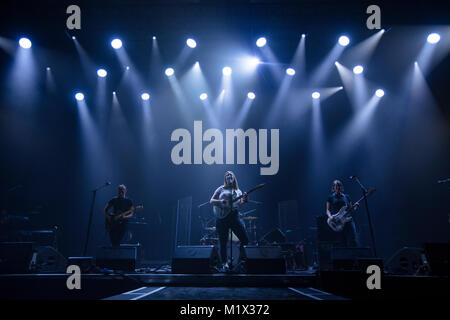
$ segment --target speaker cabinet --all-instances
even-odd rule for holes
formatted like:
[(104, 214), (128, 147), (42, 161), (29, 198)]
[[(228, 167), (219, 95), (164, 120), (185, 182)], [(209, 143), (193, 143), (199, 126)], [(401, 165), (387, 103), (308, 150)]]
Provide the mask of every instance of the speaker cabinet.
[(213, 272), (213, 268), (217, 265), (218, 261), (218, 252), (215, 246), (209, 245), (211, 246), (177, 246), (174, 253), (172, 260), (172, 273), (181, 274), (208, 274)]
[(385, 269), (388, 273), (400, 275), (415, 275), (420, 274), (425, 271), (426, 267), (425, 263), (426, 259), (425, 260), (424, 250), (420, 248), (408, 247), (404, 247), (395, 252), (391, 257), (385, 264)]
[(96, 264), (98, 267), (124, 271), (135, 271), (136, 267), (136, 247), (132, 246), (127, 246), (123, 247), (121, 246), (119, 247), (102, 247), (98, 252), (96, 260)]
[(286, 264), (282, 254), (282, 250), (280, 246), (244, 246), (245, 254), (245, 259), (246, 273), (253, 274), (282, 274), (286, 273)]

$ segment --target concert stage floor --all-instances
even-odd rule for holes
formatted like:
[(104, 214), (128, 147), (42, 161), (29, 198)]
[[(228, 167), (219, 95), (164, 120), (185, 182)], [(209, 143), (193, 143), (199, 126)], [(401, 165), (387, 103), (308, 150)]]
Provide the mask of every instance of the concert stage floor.
[(237, 287), (163, 287), (153, 287), (143, 287), (117, 295), (104, 299), (107, 300), (259, 300), (345, 300), (344, 298), (313, 288), (293, 287), (281, 288), (275, 288)]
[(97, 273), (81, 274), (81, 290), (68, 290), (66, 284), (69, 274), (0, 274), (0, 299), (5, 300), (30, 299), (49, 300), (165, 300), (330, 300), (357, 299), (373, 299), (446, 298), (450, 297), (450, 277), (382, 275), (381, 290), (368, 290), (366, 284), (367, 274), (360, 272), (346, 271), (312, 272), (304, 271), (282, 274), (172, 274), (159, 269), (158, 272), (114, 273)]

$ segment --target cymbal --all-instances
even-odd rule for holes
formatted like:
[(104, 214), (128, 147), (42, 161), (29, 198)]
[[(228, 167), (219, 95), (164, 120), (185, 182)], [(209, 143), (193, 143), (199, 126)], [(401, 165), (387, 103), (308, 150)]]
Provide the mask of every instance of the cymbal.
[(211, 231), (216, 231), (216, 227), (208, 227), (204, 228), (204, 230)]
[(250, 216), (242, 218), (244, 220), (253, 220), (260, 219), (258, 217)]

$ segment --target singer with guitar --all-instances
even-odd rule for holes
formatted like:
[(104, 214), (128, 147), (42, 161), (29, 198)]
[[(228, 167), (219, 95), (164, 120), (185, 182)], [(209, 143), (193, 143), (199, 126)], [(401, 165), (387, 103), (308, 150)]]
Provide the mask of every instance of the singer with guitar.
[[(105, 224), (107, 230), (109, 234), (110, 239), (112, 246), (120, 246), (120, 244), (127, 231), (127, 220), (133, 217), (134, 209), (132, 200), (126, 197), (127, 188), (124, 184), (120, 184), (117, 189), (118, 193), (117, 197), (112, 198), (107, 204), (104, 209), (104, 213), (106, 217)], [(112, 213), (107, 212), (113, 207)]]
[[(233, 172), (227, 171), (224, 177), (224, 184), (217, 188), (210, 200), (210, 204), (214, 205), (214, 211), (216, 218), (216, 228), (219, 238), (220, 257), (223, 268), (226, 272), (228, 270), (227, 253), (227, 246), (229, 231), (231, 229), (233, 233), (237, 236), (240, 242), (240, 247), (241, 249), (240, 260), (243, 256), (243, 246), (248, 244), (249, 239), (243, 223), (240, 219), (238, 209), (245, 205), (248, 201), (248, 195), (239, 189), (237, 180)], [(232, 201), (238, 197), (242, 197), (237, 201)]]
[[(328, 199), (326, 203), (326, 213), (329, 219), (329, 224), (332, 224), (336, 218), (336, 214), (340, 212), (340, 211), (344, 206), (350, 210), (357, 210), (359, 207), (359, 201), (353, 205), (349, 196), (343, 193), (344, 190), (342, 182), (338, 180), (334, 180), (332, 186), (332, 192)], [(353, 218), (343, 226), (343, 230), (339, 232), (342, 237), (342, 246), (347, 247), (357, 247), (358, 243), (355, 224)]]

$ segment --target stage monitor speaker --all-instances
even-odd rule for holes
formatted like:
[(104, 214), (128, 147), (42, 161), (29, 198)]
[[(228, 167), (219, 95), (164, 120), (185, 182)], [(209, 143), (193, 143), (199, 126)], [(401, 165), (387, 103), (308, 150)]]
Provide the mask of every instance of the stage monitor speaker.
[(286, 264), (284, 259), (282, 255), (282, 250), (280, 246), (244, 246), (245, 251), (246, 269), (246, 273), (253, 274), (282, 274), (286, 273)]
[(260, 241), (261, 243), (270, 244), (275, 244), (286, 243), (287, 241), (285, 234), (279, 229), (275, 229), (267, 233), (262, 237)]
[(66, 271), (67, 261), (65, 257), (61, 254), (54, 248), (50, 246), (39, 246), (33, 256), (32, 263), (32, 268), (35, 272), (42, 273), (65, 273)]
[(210, 245), (208, 246), (176, 246), (174, 254), (172, 260), (172, 273), (179, 274), (208, 274), (213, 272), (213, 268), (217, 265), (218, 261), (218, 252), (215, 246)]
[(136, 247), (132, 246), (126, 246), (124, 247), (120, 246), (118, 247), (104, 247), (100, 248), (96, 258), (96, 265), (101, 268), (106, 268), (115, 270), (128, 271), (135, 271), (136, 267)]
[(426, 259), (424, 254), (424, 250), (420, 248), (415, 248), (405, 247), (400, 249), (392, 255), (390, 259), (387, 260), (385, 267), (386, 272), (393, 274), (402, 275), (412, 275), (423, 274), (427, 272), (427, 266)]
[(431, 274), (439, 276), (450, 276), (450, 243), (425, 243), (424, 245), (425, 253), (430, 269)]
[(34, 246), (34, 242), (0, 242), (0, 273), (30, 273), (30, 264), (33, 254)]

